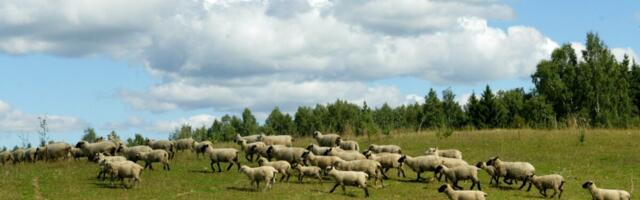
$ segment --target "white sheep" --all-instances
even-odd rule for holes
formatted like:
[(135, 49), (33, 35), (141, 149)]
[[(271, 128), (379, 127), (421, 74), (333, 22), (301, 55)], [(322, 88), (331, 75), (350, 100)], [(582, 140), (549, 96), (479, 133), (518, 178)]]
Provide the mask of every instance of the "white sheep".
[[(506, 180), (522, 180), (523, 182), (519, 189), (522, 189), (526, 184), (531, 176), (535, 174), (535, 167), (531, 164), (527, 162), (508, 162), (500, 160), (497, 156), (488, 161), (486, 165), (491, 165), (495, 167), (497, 172), (498, 176), (503, 177), (506, 183), (511, 184)], [(529, 182), (529, 188), (533, 185)], [(500, 184), (498, 180), (498, 185)]]
[(316, 139), (316, 140), (320, 146), (327, 147), (332, 147), (337, 146), (338, 142), (339, 141), (341, 137), (339, 135), (335, 134), (324, 134), (324, 135), (320, 132), (319, 131), (315, 131), (313, 134), (313, 138)]
[(258, 136), (258, 140), (261, 141), (267, 145), (283, 145), (289, 147), (291, 147), (293, 143), (293, 138), (289, 135), (283, 135), (267, 136), (263, 134), (262, 134)]
[(21, 162), (24, 161), (25, 153), (24, 149), (20, 148), (18, 148), (12, 151), (13, 157), (13, 163), (16, 164)]
[(243, 174), (247, 175), (251, 182), (251, 186), (255, 184), (256, 192), (259, 188), (260, 181), (264, 181), (266, 184), (265, 190), (267, 188), (271, 188), (272, 186), (275, 182), (275, 174), (279, 172), (274, 168), (270, 166), (264, 166), (252, 168), (245, 165), (242, 165), (239, 170)]
[(458, 184), (459, 181), (469, 180), (473, 181), (470, 190), (472, 190), (477, 184), (478, 190), (482, 190), (478, 176), (478, 172), (479, 168), (471, 165), (461, 166), (450, 168), (444, 165), (439, 165), (435, 170), (436, 173), (441, 173), (445, 175), (447, 179), (453, 183), (453, 187), (459, 189), (463, 189)]
[(153, 149), (162, 149), (168, 152), (169, 154), (169, 159), (173, 159), (175, 155), (175, 153), (176, 145), (174, 141), (164, 140), (152, 140), (147, 144)]
[(344, 160), (348, 161), (355, 160), (365, 160), (366, 158), (363, 154), (357, 151), (349, 150), (343, 150), (339, 148), (338, 148), (333, 147), (326, 151), (324, 155), (335, 156), (339, 157)]
[(380, 153), (376, 154), (370, 151), (366, 151), (364, 154), (367, 159), (378, 161), (382, 166), (382, 173), (383, 177), (387, 179), (388, 178), (386, 174), (385, 174), (389, 169), (393, 168), (397, 170), (397, 175), (398, 177), (403, 176), (401, 177), (406, 177), (404, 170), (402, 168), (403, 164), (402, 163), (398, 161), (402, 156), (401, 154), (391, 153)]
[(121, 156), (107, 156), (102, 153), (98, 153), (94, 156), (96, 159), (96, 160), (100, 167), (100, 170), (97, 177), (99, 179), (104, 179), (104, 176), (108, 173), (108, 169), (106, 164), (110, 162), (118, 162), (127, 161), (127, 159), (125, 157)]
[(315, 177), (320, 181), (318, 182), (322, 183), (321, 171), (322, 171), (320, 167), (314, 166), (303, 166), (300, 164), (294, 163), (292, 166), (292, 168), (298, 172), (298, 182), (302, 182), (304, 176), (310, 176)]
[[(437, 155), (431, 155), (434, 156), (439, 157), (443, 165), (449, 168), (452, 168), (460, 166), (468, 166), (469, 164), (465, 161), (460, 159), (444, 157), (441, 157)], [(443, 174), (439, 174), (438, 178), (437, 176), (438, 181), (441, 181), (442, 175)]]
[(124, 156), (129, 160), (136, 162), (141, 159), (138, 155), (138, 153), (143, 152), (150, 152), (154, 150), (150, 147), (145, 145), (138, 145), (140, 146), (126, 147), (123, 150), (123, 156)]
[(316, 155), (309, 151), (305, 151), (302, 156), (304, 160), (302, 161), (305, 165), (308, 163), (311, 165), (319, 167), (320, 169), (324, 171), (327, 167), (332, 166), (336, 161), (341, 160), (343, 160), (339, 157), (335, 156), (328, 156)]
[(368, 149), (369, 150), (375, 153), (384, 153), (382, 152), (391, 153), (395, 153), (402, 154), (401, 148), (399, 146), (395, 145), (381, 145), (371, 144)]
[(4, 152), (0, 152), (0, 162), (3, 166), (4, 165), (9, 162), (13, 162), (13, 154), (11, 152), (7, 151), (2, 151)]
[(24, 157), (25, 161), (30, 162), (36, 162), (36, 149), (34, 148), (29, 148), (25, 150), (25, 152)]
[(259, 136), (260, 138), (260, 135), (256, 135), (242, 136), (240, 134), (236, 134), (235, 140), (233, 141), (237, 143), (243, 140), (247, 142), (247, 143), (251, 143), (260, 141)]
[(266, 146), (263, 142), (253, 142), (249, 143), (245, 140), (240, 139), (238, 143), (240, 144), (241, 148), (245, 153), (245, 159), (250, 162), (254, 161), (253, 160), (253, 156), (256, 154), (258, 154), (260, 153), (256, 150), (259, 149), (266, 149), (267, 144)]
[(248, 151), (258, 155), (259, 156), (264, 157), (269, 159), (269, 155), (268, 155), (267, 151), (270, 147), (279, 148), (286, 148), (286, 146), (282, 145), (267, 145), (263, 143), (261, 144), (256, 143), (256, 145), (250, 146)]
[(73, 147), (70, 150), (70, 154), (76, 161), (83, 157), (87, 157), (86, 156), (83, 150), (79, 148)]
[(421, 156), (413, 157), (405, 155), (404, 155), (397, 161), (405, 164), (415, 172), (417, 173), (417, 176), (416, 181), (419, 181), (423, 179), (420, 175), (424, 172), (430, 171), (434, 171), (434, 177), (437, 177), (437, 172), (436, 174), (435, 170), (442, 162), (441, 157), (428, 155), (430, 156)]
[(145, 165), (144, 168), (146, 169), (147, 167), (153, 170), (152, 163), (157, 162), (158, 162), (162, 163), (164, 171), (165, 170), (170, 171), (169, 154), (164, 150), (160, 149), (156, 149), (148, 152), (137, 152), (136, 157), (140, 159), (145, 161)]
[(285, 161), (269, 161), (265, 158), (263, 157), (259, 157), (258, 160), (258, 165), (261, 166), (270, 166), (275, 168), (278, 172), (282, 174), (281, 181), (280, 179), (281, 183), (286, 178), (287, 183), (289, 181), (290, 175), (289, 170), (291, 169), (291, 165), (289, 162)]
[(101, 153), (111, 156), (115, 155), (116, 152), (118, 148), (116, 144), (112, 142), (106, 141), (98, 142), (94, 143), (90, 143), (86, 141), (81, 141), (77, 143), (75, 147), (78, 148), (82, 149), (82, 150), (86, 156), (87, 155), (89, 161), (96, 161), (95, 156), (96, 154)]
[(332, 167), (328, 167), (327, 169), (329, 176), (333, 177), (336, 183), (329, 193), (333, 193), (338, 186), (342, 186), (343, 192), (346, 192), (345, 186), (355, 186), (359, 187), (363, 189), (365, 193), (365, 197), (369, 197), (369, 194), (367, 186), (367, 180), (370, 176), (366, 173), (358, 171), (344, 171), (338, 170)]
[(176, 146), (176, 150), (181, 151), (185, 150), (194, 151), (194, 149), (196, 141), (192, 138), (183, 138), (175, 141)]
[(272, 146), (270, 146), (267, 150), (268, 159), (269, 158), (273, 158), (277, 160), (282, 160), (287, 161), (290, 163), (301, 163), (303, 162), (302, 155), (306, 150), (306, 149), (298, 147), (287, 147), (279, 148)]
[(314, 144), (309, 144), (306, 149), (312, 152), (317, 155), (323, 155), (326, 151), (330, 149), (332, 147), (324, 147)]
[[(143, 168), (143, 167), (133, 162), (129, 161), (124, 161), (120, 162), (106, 162), (105, 166), (107, 173), (111, 174), (111, 177), (117, 177), (121, 180), (122, 185), (126, 188), (124, 181), (125, 178), (130, 178), (132, 179), (130, 184), (132, 188), (133, 187), (141, 182), (141, 178), (140, 178)], [(111, 180), (111, 185), (113, 185), (113, 178)]]
[(211, 160), (210, 165), (212, 172), (215, 172), (215, 169), (214, 164), (217, 164), (218, 168), (218, 172), (221, 172), (220, 162), (226, 162), (230, 163), (228, 167), (227, 166), (227, 170), (228, 172), (235, 163), (237, 166), (239, 170), (240, 166), (240, 163), (238, 157), (239, 152), (237, 149), (231, 148), (212, 148), (214, 147), (208, 145), (204, 145), (202, 148), (203, 150), (209, 158)]
[(204, 153), (204, 152), (202, 148), (202, 147), (206, 145), (213, 146), (213, 143), (210, 141), (203, 141), (201, 142), (196, 142), (196, 144), (194, 148), (195, 148), (196, 155), (199, 159), (200, 155), (203, 155)]
[(582, 188), (589, 190), (593, 200), (628, 200), (632, 199), (630, 193), (624, 190), (608, 189), (602, 189), (597, 187), (594, 182), (590, 181), (586, 181), (582, 186)]
[(383, 178), (381, 172), (382, 168), (380, 163), (374, 160), (368, 160), (355, 160), (349, 161), (339, 160), (334, 162), (334, 166), (336, 169), (348, 171), (361, 171), (367, 173), (371, 177), (375, 178), (374, 184), (377, 186), (378, 180), (383, 188), (384, 187)]
[(485, 165), (487, 164), (484, 162), (478, 162), (475, 166), (485, 171), (490, 177), (490, 178), (489, 184), (491, 185), (494, 181), (497, 184), (499, 178), (495, 168), (494, 166)]
[(36, 148), (36, 154), (39, 158), (37, 159), (45, 159), (45, 161), (54, 160), (59, 159), (57, 158), (62, 158), (66, 159), (72, 147), (69, 144), (61, 142), (57, 142), (57, 143), (48, 144), (45, 146)]
[[(550, 174), (552, 175), (548, 175), (540, 176), (532, 175), (529, 179), (530, 182), (538, 189), (539, 193), (545, 197), (546, 199), (547, 195), (547, 189), (553, 189), (554, 193), (550, 196), (552, 198), (559, 192), (558, 198), (561, 198), (564, 189), (563, 186), (565, 182), (564, 179), (561, 175), (555, 174)], [(526, 190), (529, 191), (531, 190)]]
[(456, 149), (444, 149), (444, 150), (436, 148), (429, 148), (426, 152), (425, 150), (425, 155), (437, 155), (441, 157), (454, 158), (458, 159), (462, 159), (462, 152)]
[(357, 141), (350, 140), (346, 140), (338, 139), (337, 144), (341, 149), (346, 150), (351, 150), (358, 151), (360, 150), (359, 145)]
[(455, 190), (448, 184), (443, 184), (438, 190), (438, 192), (446, 194), (450, 200), (485, 200), (487, 196), (488, 195), (484, 192), (480, 191), (466, 190)]

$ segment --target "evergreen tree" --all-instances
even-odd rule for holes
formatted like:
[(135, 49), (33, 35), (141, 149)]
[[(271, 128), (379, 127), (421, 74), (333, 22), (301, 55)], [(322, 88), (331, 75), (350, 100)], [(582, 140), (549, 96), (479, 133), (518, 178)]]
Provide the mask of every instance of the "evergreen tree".
[(298, 134), (305, 136), (311, 135), (314, 131), (319, 130), (319, 127), (316, 127), (317, 123), (316, 123), (314, 118), (313, 111), (311, 108), (303, 106), (297, 108), (297, 110), (294, 116), (294, 123), (295, 123)]
[(84, 135), (82, 136), (82, 140), (85, 141), (92, 143), (96, 141), (97, 137), (95, 130), (91, 127), (88, 127), (88, 128), (84, 130)]
[(386, 103), (384, 103), (381, 108), (380, 108), (375, 111), (373, 116), (378, 128), (382, 131), (382, 133), (386, 135), (390, 134), (391, 130), (394, 129), (394, 113), (390, 106)]
[(459, 104), (455, 100), (455, 94), (449, 89), (447, 89), (442, 92), (442, 109), (444, 117), (443, 121), (447, 128), (460, 128), (464, 125), (465, 117), (464, 112)]
[(242, 129), (240, 130), (240, 134), (244, 136), (254, 134), (256, 134), (258, 130), (258, 126), (256, 118), (253, 115), (250, 109), (246, 107), (243, 111), (242, 116)]
[(444, 121), (442, 104), (438, 98), (436, 92), (431, 88), (425, 98), (425, 103), (423, 104), (422, 121), (422, 128), (430, 129), (434, 129), (439, 127), (439, 126), (443, 125)]

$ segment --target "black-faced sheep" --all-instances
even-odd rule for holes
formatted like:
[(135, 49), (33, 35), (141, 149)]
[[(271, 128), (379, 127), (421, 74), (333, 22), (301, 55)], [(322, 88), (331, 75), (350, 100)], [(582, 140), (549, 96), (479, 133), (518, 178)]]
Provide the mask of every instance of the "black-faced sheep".
[(275, 182), (275, 174), (279, 172), (274, 168), (270, 166), (264, 166), (252, 168), (245, 165), (242, 165), (239, 169), (240, 172), (245, 174), (249, 178), (251, 182), (251, 186), (253, 186), (255, 182), (255, 186), (256, 192), (259, 188), (260, 181), (265, 181), (266, 185), (265, 189), (269, 188), (273, 187), (272, 186)]
[(369, 150), (375, 153), (384, 153), (382, 152), (391, 153), (395, 153), (402, 154), (401, 148), (399, 146), (395, 145), (381, 145), (371, 144), (368, 149)]
[(226, 162), (230, 163), (228, 167), (227, 166), (227, 171), (231, 169), (231, 168), (235, 163), (237, 166), (239, 170), (240, 166), (240, 163), (238, 158), (239, 156), (239, 152), (237, 149), (231, 148), (214, 148), (208, 145), (204, 145), (202, 148), (205, 153), (209, 158), (211, 160), (210, 165), (212, 172), (215, 172), (215, 169), (214, 164), (217, 164), (218, 168), (218, 172), (221, 172), (220, 162)]
[(322, 134), (321, 132), (317, 131), (316, 130), (313, 134), (313, 138), (316, 139), (316, 140), (320, 146), (325, 147), (332, 147), (337, 146), (339, 139), (340, 141), (340, 136), (336, 134)]
[(586, 181), (582, 186), (582, 188), (589, 190), (593, 200), (628, 200), (632, 199), (630, 193), (624, 190), (610, 189), (602, 189), (597, 187), (594, 182), (590, 181)]
[(550, 196), (552, 198), (559, 192), (558, 198), (561, 198), (564, 189), (563, 186), (565, 182), (563, 177), (561, 175), (555, 174), (550, 174), (552, 175), (548, 175), (540, 176), (532, 175), (529, 179), (530, 182), (538, 189), (539, 193), (545, 197), (546, 199), (547, 195), (547, 189), (553, 189), (554, 193)]
[(485, 200), (487, 196), (488, 195), (484, 192), (480, 191), (466, 190), (455, 190), (448, 184), (443, 184), (438, 190), (438, 192), (446, 194), (450, 200)]
[(328, 167), (327, 169), (329, 176), (333, 177), (336, 183), (329, 193), (333, 193), (338, 186), (342, 186), (343, 192), (346, 192), (345, 186), (355, 186), (359, 187), (363, 189), (365, 194), (365, 197), (369, 197), (369, 194), (367, 186), (367, 180), (370, 176), (366, 173), (358, 171), (344, 171), (338, 170), (332, 167)]

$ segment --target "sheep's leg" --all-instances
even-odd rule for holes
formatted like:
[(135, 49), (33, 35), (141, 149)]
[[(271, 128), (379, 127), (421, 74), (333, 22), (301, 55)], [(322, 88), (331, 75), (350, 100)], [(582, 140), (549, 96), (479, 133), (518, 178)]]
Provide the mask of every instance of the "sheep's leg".
[[(529, 191), (531, 189), (532, 183), (531, 181), (528, 181), (528, 179), (522, 182), (525, 182), (523, 183), (529, 182), (529, 185), (527, 191)], [(546, 191), (545, 192), (546, 194)]]
[[(520, 190), (525, 187), (525, 186), (527, 182), (528, 181), (523, 181), (521, 186), (519, 187), (519, 191)], [(530, 185), (531, 187), (531, 184)]]
[(402, 168), (401, 166), (400, 168), (397, 169), (402, 173), (402, 177), (405, 178), (406, 178), (406, 176), (405, 172)]
[(283, 172), (280, 180), (280, 182), (283, 182), (284, 178), (285, 180), (286, 174), (284, 173)]
[(454, 188), (461, 189), (459, 190), (464, 189), (462, 187), (458, 185), (458, 181), (453, 181), (453, 184)]
[(343, 193), (346, 193), (346, 186), (343, 184), (341, 184), (341, 186)]
[(329, 193), (333, 193), (335, 190), (340, 184), (338, 183), (336, 183), (332, 189), (331, 189)]
[(316, 176), (321, 184), (323, 181), (322, 180), (322, 176), (321, 178), (320, 174), (317, 174)]
[(289, 182), (289, 179), (291, 175), (288, 171), (287, 174), (287, 176), (286, 181)]
[(219, 160), (218, 162), (216, 162), (218, 168), (218, 172), (222, 172), (222, 170), (220, 169), (222, 169), (220, 165), (220, 164)]
[(303, 180), (302, 173), (299, 173), (297, 178), (299, 183), (302, 183), (302, 178)]
[(232, 167), (234, 163), (232, 162), (231, 161), (228, 167), (227, 166), (227, 171), (229, 171)]
[(210, 166), (212, 170), (212, 173), (215, 173), (215, 165), (214, 167), (215, 162), (212, 160), (211, 159)]
[(557, 189), (560, 191), (558, 195), (558, 199), (560, 199), (562, 195), (563, 191), (562, 183), (561, 186)]
[[(434, 176), (437, 176), (437, 180), (440, 182), (443, 175), (443, 173), (435, 173)], [(445, 181), (447, 181), (446, 177), (445, 176)]]
[(384, 173), (387, 171), (388, 171), (389, 168), (388, 168), (385, 170), (380, 170), (380, 172), (382, 175), (384, 179), (389, 179), (389, 177)]
[(420, 178), (421, 172), (417, 172), (417, 175), (416, 182), (419, 182), (421, 178), (421, 176)]
[(551, 196), (552, 199), (555, 195), (556, 195), (558, 191), (554, 188), (554, 192)]
[(369, 197), (368, 187), (367, 189), (367, 187), (363, 187), (365, 193), (365, 197)]
[(482, 188), (481, 190), (481, 185), (479, 180), (475, 181), (475, 182), (477, 185), (478, 190), (480, 190), (481, 192)]

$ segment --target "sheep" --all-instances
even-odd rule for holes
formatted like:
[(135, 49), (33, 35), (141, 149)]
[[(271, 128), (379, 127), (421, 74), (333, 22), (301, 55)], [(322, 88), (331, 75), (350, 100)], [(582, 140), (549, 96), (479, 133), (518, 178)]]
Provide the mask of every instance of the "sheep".
[(317, 155), (323, 155), (326, 151), (330, 149), (332, 147), (325, 147), (319, 146), (315, 144), (309, 144), (306, 149), (312, 152)]
[(434, 177), (438, 176), (435, 170), (442, 162), (441, 158), (436, 156), (421, 156), (413, 157), (405, 155), (402, 156), (402, 157), (398, 159), (398, 162), (406, 164), (409, 167), (415, 172), (417, 173), (417, 176), (416, 181), (420, 181), (421, 179), (425, 179), (420, 176), (422, 172), (430, 171), (434, 171)]
[(540, 194), (543, 195), (546, 199), (547, 195), (547, 189), (552, 189), (555, 191), (554, 192), (551, 196), (552, 199), (556, 194), (559, 190), (558, 198), (561, 198), (564, 189), (563, 186), (565, 182), (563, 177), (560, 175), (556, 174), (552, 174), (550, 175), (540, 176), (532, 175), (529, 179), (530, 182), (538, 189)]
[(150, 152), (154, 150), (150, 147), (145, 145), (138, 145), (140, 146), (126, 147), (123, 150), (123, 156), (127, 158), (129, 160), (133, 162), (136, 162), (141, 159), (138, 155), (138, 153), (143, 152)]
[(0, 152), (0, 162), (3, 166), (4, 165), (9, 162), (13, 162), (13, 154), (11, 152), (7, 151), (2, 151), (4, 152)]
[(368, 149), (369, 150), (375, 153), (384, 153), (382, 152), (391, 153), (395, 153), (402, 154), (401, 149), (399, 146), (395, 145), (381, 145), (371, 144)]
[(437, 155), (441, 157), (454, 158), (458, 159), (462, 159), (462, 152), (456, 149), (449, 149), (441, 150), (436, 147), (437, 148), (429, 148), (426, 152), (425, 150), (425, 155)]
[(240, 139), (238, 143), (241, 145), (241, 149), (245, 152), (245, 159), (250, 162), (252, 162), (254, 154), (257, 154), (256, 148), (260, 147), (260, 149), (264, 149), (267, 145), (266, 145), (262, 142), (255, 142), (249, 143), (245, 140)]
[(289, 147), (277, 148), (273, 146), (271, 146), (267, 149), (267, 153), (269, 160), (270, 158), (274, 158), (277, 160), (283, 160), (287, 161), (291, 163), (302, 163), (303, 159), (302, 160), (302, 155), (306, 150), (306, 149), (298, 147)]
[(453, 183), (453, 187), (458, 189), (462, 189), (462, 187), (458, 186), (458, 182), (462, 180), (471, 180), (472, 184), (470, 190), (472, 190), (477, 184), (478, 190), (482, 190), (478, 177), (478, 170), (480, 169), (472, 165), (460, 166), (455, 167), (451, 168), (448, 167), (443, 164), (443, 165), (438, 166), (435, 170), (436, 173), (441, 173), (445, 175), (447, 179)]
[(274, 182), (275, 184), (275, 175), (279, 171), (270, 166), (264, 166), (252, 168), (245, 165), (242, 165), (239, 170), (241, 172), (248, 176), (251, 182), (251, 186), (255, 184), (256, 192), (259, 188), (259, 184), (261, 180), (262, 181), (266, 182), (266, 184), (265, 189), (273, 187), (272, 186)]
[(78, 160), (82, 157), (86, 157), (83, 151), (81, 150), (83, 149), (73, 147), (70, 149), (70, 153), (73, 158), (77, 161)]
[(13, 153), (13, 164), (16, 164), (24, 161), (24, 157), (25, 153), (24, 149), (20, 148), (16, 148), (18, 149), (13, 150), (12, 155)]
[(464, 190), (455, 190), (448, 184), (443, 184), (438, 190), (438, 192), (446, 194), (450, 200), (485, 200), (488, 195), (484, 192), (480, 191)]
[[(491, 165), (495, 167), (498, 175), (504, 177), (503, 182), (510, 184), (512, 183), (507, 181), (509, 179), (518, 180), (522, 180), (523, 182), (519, 189), (522, 189), (526, 185), (528, 178), (535, 174), (535, 170), (534, 166), (527, 162), (511, 162), (501, 161), (497, 156), (490, 159), (487, 163), (487, 165)], [(533, 185), (529, 182), (529, 189)], [(500, 184), (498, 180), (498, 185)]]
[(319, 131), (315, 131), (313, 134), (313, 138), (316, 139), (316, 140), (320, 146), (325, 147), (332, 147), (337, 146), (338, 142), (341, 138), (339, 135), (335, 134), (324, 134), (324, 135), (320, 132)]
[(179, 139), (175, 141), (176, 146), (176, 150), (181, 151), (185, 150), (194, 151), (195, 143), (196, 142), (194, 139), (190, 138), (182, 138), (184, 139)]
[(36, 161), (36, 149), (34, 148), (29, 148), (25, 150), (24, 159), (26, 162), (30, 162), (35, 163)]
[(90, 143), (86, 141), (81, 141), (77, 143), (75, 147), (78, 148), (82, 149), (82, 150), (86, 156), (87, 154), (89, 162), (90, 161), (95, 161), (95, 155), (99, 153), (104, 153), (110, 156), (115, 155), (116, 152), (118, 148), (116, 144), (112, 142), (106, 141), (99, 142), (95, 143)]
[[(141, 182), (141, 178), (140, 178), (143, 168), (143, 167), (133, 162), (129, 161), (121, 161), (119, 162), (106, 162), (105, 165), (106, 170), (112, 177), (118, 177), (121, 181), (122, 186), (126, 188), (124, 181), (125, 178), (131, 178), (131, 187), (133, 187)], [(113, 178), (111, 180), (111, 185), (113, 185)]]
[(95, 156), (100, 167), (100, 170), (97, 177), (99, 179), (104, 179), (104, 176), (108, 173), (108, 169), (106, 165), (109, 162), (118, 162), (127, 161), (125, 157), (121, 156), (106, 156), (102, 153), (97, 153)]
[(342, 150), (338, 148), (332, 147), (324, 153), (324, 155), (337, 156), (344, 160), (348, 161), (355, 160), (365, 160), (366, 158), (364, 155), (357, 151), (349, 150)]
[(586, 181), (582, 186), (582, 188), (589, 190), (593, 200), (630, 200), (631, 196), (629, 192), (623, 190), (607, 189), (602, 189), (597, 187), (594, 182), (590, 181)]
[(316, 177), (319, 181), (321, 184), (322, 182), (321, 171), (322, 171), (320, 167), (314, 166), (303, 166), (300, 164), (294, 163), (292, 166), (292, 168), (298, 172), (298, 182), (302, 183), (304, 175), (305, 176), (312, 176)]
[(153, 140), (149, 141), (149, 146), (153, 149), (161, 149), (167, 151), (169, 154), (169, 159), (173, 159), (175, 155), (175, 151), (176, 145), (174, 141), (164, 140)]
[(350, 171), (361, 171), (367, 173), (371, 177), (375, 178), (374, 185), (379, 181), (382, 187), (384, 187), (383, 179), (381, 173), (382, 167), (380, 163), (376, 161), (372, 160), (368, 160), (357, 160), (349, 161), (339, 160), (334, 162), (334, 166), (336, 169)]
[(243, 140), (247, 142), (247, 143), (251, 143), (260, 141), (259, 136), (260, 138), (260, 135), (256, 135), (242, 136), (240, 134), (236, 134), (235, 140), (233, 141), (237, 143)]
[(239, 152), (237, 149), (229, 148), (214, 148), (212, 147), (207, 144), (202, 147), (201, 147), (203, 152), (204, 151), (211, 161), (210, 164), (213, 173), (215, 173), (215, 169), (214, 164), (217, 164), (218, 168), (218, 172), (221, 172), (220, 162), (228, 162), (230, 163), (228, 167), (227, 166), (227, 170), (228, 172), (235, 163), (237, 166), (239, 170), (240, 167), (240, 163), (238, 157)]
[(339, 157), (335, 156), (323, 156), (319, 155), (317, 156), (311, 152), (309, 151), (305, 151), (302, 156), (303, 158), (303, 162), (306, 166), (307, 163), (314, 166), (317, 166), (322, 170), (326, 169), (327, 167), (332, 166), (336, 161), (343, 160)]
[[(444, 157), (441, 157), (437, 155), (432, 155), (438, 157), (439, 157), (442, 162), (443, 165), (449, 168), (452, 168), (460, 166), (468, 166), (469, 164), (465, 161), (460, 159)], [(438, 181), (441, 181), (442, 176), (441, 172), (437, 177)]]
[[(286, 148), (286, 146), (282, 145), (267, 145), (263, 143), (261, 144), (257, 143), (256, 145), (250, 146), (248, 151), (258, 155), (259, 156), (269, 159), (269, 155), (268, 155), (267, 151), (270, 147), (279, 148)], [(263, 144), (265, 145), (262, 145)]]
[(213, 146), (212, 142), (208, 141), (204, 141), (200, 142), (196, 142), (196, 144), (194, 148), (195, 148), (196, 156), (199, 158), (200, 155), (204, 155), (204, 151), (202, 151), (202, 147), (205, 145)]
[(36, 148), (36, 154), (39, 158), (40, 159), (45, 159), (45, 161), (54, 160), (59, 159), (57, 158), (62, 158), (66, 159), (72, 147), (68, 144), (67, 143), (59, 142), (60, 143), (55, 143), (49, 144), (43, 147), (40, 147)]
[(163, 169), (170, 171), (169, 156), (168, 152), (164, 150), (160, 149), (156, 149), (148, 152), (137, 152), (136, 157), (140, 159), (145, 161), (145, 164), (144, 169), (148, 168), (152, 170), (153, 170), (152, 163), (157, 162), (159, 162), (163, 164)]
[(267, 145), (283, 145), (289, 147), (291, 147), (293, 142), (293, 138), (291, 136), (287, 135), (265, 136), (267, 135), (262, 134), (258, 136), (258, 140), (261, 141)]
[(346, 185), (359, 187), (363, 189), (365, 193), (365, 197), (369, 197), (369, 194), (367, 186), (367, 180), (370, 176), (366, 173), (358, 171), (344, 171), (338, 170), (333, 167), (328, 167), (327, 169), (329, 176), (333, 177), (336, 183), (329, 193), (333, 193), (338, 186), (342, 186), (343, 193), (345, 190)]
[(338, 139), (337, 144), (341, 149), (346, 150), (353, 150), (358, 151), (360, 150), (359, 145), (357, 141), (350, 140), (346, 140)]
[(280, 179), (281, 183), (285, 178), (286, 176), (286, 180), (288, 183), (290, 176), (289, 170), (291, 169), (291, 164), (288, 163), (290, 162), (284, 161), (273, 161), (271, 162), (267, 160), (267, 159), (263, 157), (259, 157), (258, 160), (258, 165), (261, 166), (270, 166), (275, 168), (278, 172), (282, 174), (281, 181)]
[(110, 136), (108, 142), (109, 142), (113, 143), (116, 147), (116, 153), (122, 153), (122, 151), (126, 146), (122, 140), (113, 138), (111, 137)]
[(367, 159), (374, 160), (380, 162), (382, 166), (383, 171), (381, 171), (384, 178), (388, 180), (388, 176), (384, 173), (387, 172), (390, 168), (395, 168), (397, 172), (397, 176), (400, 177), (402, 174), (402, 177), (406, 177), (404, 170), (402, 168), (403, 164), (397, 161), (403, 156), (401, 154), (389, 153), (383, 153), (375, 154), (370, 151), (366, 151), (364, 154)]
[(486, 165), (486, 163), (484, 162), (478, 162), (475, 166), (485, 171), (490, 177), (490, 178), (489, 184), (491, 185), (494, 181), (497, 184), (499, 176), (498, 178), (495, 167), (493, 166)]

